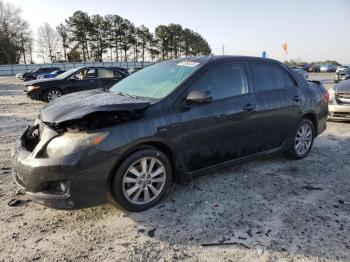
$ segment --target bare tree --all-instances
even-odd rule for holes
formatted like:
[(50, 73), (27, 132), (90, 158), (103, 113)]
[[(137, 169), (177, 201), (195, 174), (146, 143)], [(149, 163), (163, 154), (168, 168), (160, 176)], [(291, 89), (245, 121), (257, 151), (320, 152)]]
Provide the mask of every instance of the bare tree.
[(51, 27), (48, 23), (45, 23), (39, 27), (38, 30), (38, 44), (39, 50), (42, 55), (44, 60), (45, 60), (45, 55), (50, 59), (51, 63), (55, 62), (57, 60), (55, 55), (57, 50), (60, 43), (60, 37), (57, 31)]
[(29, 26), (27, 22), (23, 20), (20, 16), (21, 10), (13, 5), (0, 0), (0, 63), (18, 63), (26, 51), (23, 49), (27, 46), (27, 42), (31, 40)]

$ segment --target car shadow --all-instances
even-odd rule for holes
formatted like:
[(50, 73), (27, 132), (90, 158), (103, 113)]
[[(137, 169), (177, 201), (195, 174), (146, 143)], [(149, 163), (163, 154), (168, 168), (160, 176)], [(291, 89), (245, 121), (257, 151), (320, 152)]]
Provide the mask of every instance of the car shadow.
[(315, 145), (310, 155), (306, 159), (299, 161), (289, 160), (280, 155), (261, 158), (239, 165), (209, 173), (192, 181), (189, 185), (174, 185), (168, 196), (162, 203), (151, 209), (140, 213), (131, 213), (127, 214), (138, 224), (139, 230), (169, 244), (209, 246), (231, 245), (236, 248), (251, 249), (262, 249), (274, 252), (284, 252), (306, 256), (314, 256), (322, 258), (345, 259), (350, 259), (350, 200), (349, 139), (342, 137), (327, 136), (315, 141)]

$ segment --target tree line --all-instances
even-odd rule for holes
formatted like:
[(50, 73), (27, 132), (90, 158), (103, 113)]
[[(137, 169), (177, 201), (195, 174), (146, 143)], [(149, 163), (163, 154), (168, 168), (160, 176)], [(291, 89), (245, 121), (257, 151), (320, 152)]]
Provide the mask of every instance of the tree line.
[[(45, 23), (38, 28), (37, 37), (35, 42), (36, 52), (43, 62), (60, 62), (65, 61), (69, 62), (112, 61), (133, 61), (137, 62), (165, 60), (185, 56), (207, 55), (211, 54), (211, 49), (208, 43), (200, 34), (178, 24), (158, 25), (152, 33), (145, 25), (136, 26), (130, 21), (118, 15), (110, 14), (104, 16), (98, 15), (90, 15), (81, 11), (77, 11), (54, 29), (50, 24)], [(20, 17), (21, 12), (19, 8), (0, 0), (0, 64), (6, 64), (24, 62), (24, 63), (33, 62), (33, 50), (34, 42), (30, 28), (27, 22)]]
[(207, 55), (212, 52), (206, 40), (199, 34), (178, 24), (159, 25), (153, 33), (144, 25), (136, 26), (127, 19), (125, 19), (118, 15), (111, 14), (103, 16), (99, 15), (89, 15), (81, 11), (76, 11), (72, 16), (67, 19), (56, 28), (62, 40), (63, 56), (65, 60), (72, 61), (79, 59), (83, 61), (103, 61), (103, 58), (107, 56), (112, 61), (145, 61), (147, 57), (153, 60), (161, 60), (192, 55)]

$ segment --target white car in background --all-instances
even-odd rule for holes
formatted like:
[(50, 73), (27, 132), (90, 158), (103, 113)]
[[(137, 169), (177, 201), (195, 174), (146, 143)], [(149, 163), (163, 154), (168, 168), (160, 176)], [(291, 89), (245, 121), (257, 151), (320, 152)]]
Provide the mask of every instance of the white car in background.
[(306, 79), (308, 79), (309, 75), (309, 73), (305, 70), (301, 68), (292, 68), (292, 69), (300, 74)]
[(18, 79), (21, 79), (23, 75), (23, 73), (18, 73), (18, 75), (17, 73), (15, 77)]

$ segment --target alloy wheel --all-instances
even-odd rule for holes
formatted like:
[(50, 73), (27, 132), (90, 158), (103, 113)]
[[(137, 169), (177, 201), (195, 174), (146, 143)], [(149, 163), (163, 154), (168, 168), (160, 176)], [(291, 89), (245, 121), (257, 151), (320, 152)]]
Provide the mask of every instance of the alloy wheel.
[(138, 160), (131, 164), (125, 173), (123, 179), (122, 183), (123, 193), (126, 199), (131, 203), (141, 205), (149, 203), (159, 196), (163, 190), (164, 186), (165, 186), (167, 173), (165, 168), (162, 162), (156, 158), (152, 157), (145, 157)]
[(50, 90), (47, 95), (47, 99), (49, 103), (50, 102), (56, 99), (62, 95), (62, 93), (58, 90)]
[(305, 124), (301, 125), (296, 134), (294, 144), (295, 152), (299, 155), (304, 155), (310, 148), (312, 141), (313, 138), (312, 129), (308, 124)]

